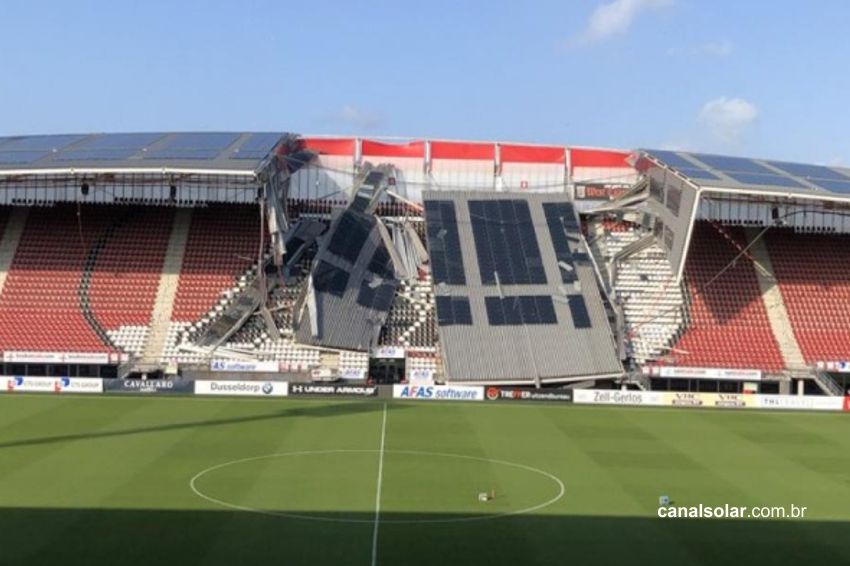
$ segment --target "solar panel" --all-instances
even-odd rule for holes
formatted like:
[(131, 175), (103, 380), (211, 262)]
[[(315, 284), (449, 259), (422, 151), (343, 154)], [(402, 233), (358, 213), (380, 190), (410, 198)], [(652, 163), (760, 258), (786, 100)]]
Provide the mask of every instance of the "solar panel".
[(384, 279), (393, 279), (395, 275), (392, 267), (392, 263), (390, 255), (384, 245), (380, 245), (376, 248), (368, 266), (368, 270), (372, 273)]
[(491, 326), (557, 324), (557, 319), (552, 298), (546, 295), (521, 295), (523, 296), (485, 297), (485, 307), (488, 317), (488, 321)]
[(52, 154), (50, 151), (41, 150), (39, 151), (0, 151), (0, 164), (24, 164), (31, 163)]
[(770, 174), (762, 174), (739, 172), (725, 172), (729, 177), (738, 182), (745, 185), (768, 186), (777, 186), (793, 188), (808, 188), (799, 183), (792, 178), (779, 175), (774, 173)]
[(685, 176), (691, 179), (714, 180), (720, 180), (720, 177), (708, 171), (703, 169), (693, 168), (677, 168), (675, 169)]
[(456, 285), (465, 285), (466, 282), (457, 224), (456, 212), (454, 202), (447, 200), (426, 200), (424, 204), (428, 245), (433, 279), (436, 284), (442, 283)]
[(348, 283), (349, 276), (348, 272), (324, 261), (319, 261), (313, 272), (313, 285), (316, 291), (320, 293), (328, 293), (341, 298), (344, 294)]
[(207, 132), (205, 133), (189, 133), (173, 134), (161, 145), (145, 154), (146, 159), (213, 159), (238, 139), (239, 133), (219, 133)]
[(3, 145), (2, 151), (43, 151), (50, 152), (57, 151), (71, 144), (84, 138), (84, 135), (42, 135), (38, 136), (27, 136), (15, 138)]
[(468, 204), (482, 284), (487, 285), (495, 285), (498, 277), (499, 284), (546, 284), (546, 279), (539, 248), (527, 201), (523, 200), (469, 200)]
[(332, 253), (352, 263), (356, 263), (361, 250), (367, 239), (372, 228), (372, 224), (369, 217), (347, 210), (342, 214), (329, 243), (328, 250)]
[(826, 179), (846, 182), (850, 182), (850, 177), (842, 174), (837, 171), (824, 166), (803, 164), (782, 162), (771, 161), (770, 164), (775, 167), (792, 175), (807, 179)]
[(850, 193), (850, 178), (845, 178), (844, 181), (829, 179), (814, 179), (809, 181), (809, 182), (829, 191), (839, 193)]
[(472, 325), (472, 317), (469, 299), (466, 297), (450, 297), (440, 296), (436, 298), (437, 320), (439, 325), (443, 326), (458, 325)]
[(581, 295), (569, 295), (567, 298), (573, 321), (574, 327), (578, 329), (587, 328), (591, 328), (592, 325), (584, 297)]
[(395, 285), (392, 283), (382, 283), (375, 285), (368, 281), (364, 280), (360, 286), (357, 299), (357, 303), (367, 308), (381, 312), (385, 312), (389, 310), (395, 294)]
[(54, 154), (63, 148), (86, 137), (81, 135), (43, 135), (41, 136), (27, 136), (7, 139), (0, 148), (0, 164), (25, 164), (34, 162)]
[(696, 164), (687, 160), (675, 152), (663, 150), (649, 150), (648, 153), (666, 165), (676, 170), (689, 178), (698, 179), (719, 180), (719, 177), (706, 169), (701, 168)]
[(163, 137), (164, 133), (133, 133), (129, 134), (106, 134), (90, 136), (70, 149), (59, 152), (54, 159), (60, 161), (83, 160), (118, 160), (125, 159), (141, 151)]
[(267, 156), (281, 138), (283, 134), (277, 133), (254, 133), (239, 147), (235, 149), (231, 156), (234, 159), (261, 159)]
[[(543, 208), (552, 242), (559, 265), (562, 282), (571, 283), (577, 279), (574, 269), (573, 255), (569, 247), (569, 242), (566, 230), (577, 231), (578, 227), (575, 217), (574, 209), (571, 203), (560, 202), (556, 203), (543, 203)], [(562, 263), (572, 269), (565, 269), (561, 267)]]
[(735, 157), (704, 154), (688, 154), (701, 162), (713, 168), (725, 173), (732, 172), (744, 173), (767, 174), (776, 175), (776, 172), (758, 163), (751, 159)]

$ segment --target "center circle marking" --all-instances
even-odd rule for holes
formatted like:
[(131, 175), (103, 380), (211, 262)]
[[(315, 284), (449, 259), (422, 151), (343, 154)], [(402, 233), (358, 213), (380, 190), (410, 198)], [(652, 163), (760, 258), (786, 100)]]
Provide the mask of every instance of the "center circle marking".
[[(333, 450), (301, 451), (282, 453), (276, 453), (233, 460), (214, 465), (202, 470), (190, 479), (189, 486), (196, 495), (210, 502), (230, 509), (264, 515), (323, 522), (344, 523), (373, 523), (375, 519), (365, 519), (330, 517), (300, 513), (289, 513), (282, 511), (259, 509), (241, 505), (217, 498), (203, 492), (198, 486), (198, 480), (216, 470), (248, 462), (271, 459), (301, 456), (336, 454), (376, 454), (381, 451), (374, 449), (337, 449)], [(452, 523), (481, 521), (531, 513), (553, 505), (565, 495), (565, 486), (562, 480), (550, 473), (527, 465), (501, 460), (449, 453), (405, 450), (384, 450), (384, 454), (394, 454), (450, 458), (496, 464), (523, 470), (545, 477), (557, 485), (558, 491), (555, 496), (541, 503), (521, 509), (486, 515), (473, 515), (449, 518), (421, 519), (381, 519), (380, 523), (395, 524)]]

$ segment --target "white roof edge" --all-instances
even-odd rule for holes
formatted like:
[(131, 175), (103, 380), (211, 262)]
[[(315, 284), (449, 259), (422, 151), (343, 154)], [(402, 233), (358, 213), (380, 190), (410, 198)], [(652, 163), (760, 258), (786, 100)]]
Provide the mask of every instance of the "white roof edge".
[(785, 198), (796, 198), (809, 200), (822, 201), (838, 202), (850, 204), (850, 195), (846, 196), (839, 196), (834, 193), (803, 192), (753, 189), (703, 186), (699, 186), (700, 191), (758, 196), (769, 196)]

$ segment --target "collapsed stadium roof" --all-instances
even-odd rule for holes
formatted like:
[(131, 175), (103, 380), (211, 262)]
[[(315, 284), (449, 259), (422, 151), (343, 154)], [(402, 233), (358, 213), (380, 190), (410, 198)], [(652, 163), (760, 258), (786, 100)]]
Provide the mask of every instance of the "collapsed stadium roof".
[(453, 381), (525, 382), (538, 384), (622, 373), (591, 260), (583, 244), (574, 208), (567, 195), (509, 193), (428, 192), (423, 195), (433, 277), (436, 287), (436, 303), (439, 331), (446, 376)]

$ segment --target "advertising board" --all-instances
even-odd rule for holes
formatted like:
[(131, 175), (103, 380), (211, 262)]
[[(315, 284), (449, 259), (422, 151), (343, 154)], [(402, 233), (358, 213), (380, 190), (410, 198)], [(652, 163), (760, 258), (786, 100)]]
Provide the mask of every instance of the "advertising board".
[(345, 396), (368, 397), (376, 396), (378, 392), (377, 386), (371, 385), (353, 385), (333, 383), (323, 384), (314, 384), (292, 383), (289, 386), (289, 396), (331, 396), (336, 397)]
[(562, 389), (528, 389), (497, 387), (487, 387), (485, 390), (485, 398), (490, 401), (530, 401), (569, 402), (573, 402), (573, 394), (572, 390)]
[(198, 395), (250, 396), (263, 397), (261, 396), (278, 397), (282, 397), (288, 395), (288, 383), (277, 381), (244, 381), (196, 380), (194, 393)]
[(398, 384), (393, 386), (393, 397), (399, 399), (434, 400), (456, 400), (479, 401), (484, 400), (484, 387), (480, 386), (438, 385), (420, 385)]
[(665, 404), (664, 392), (646, 391), (602, 390), (575, 390), (573, 393), (573, 402), (580, 404), (626, 405), (660, 406)]
[(103, 382), (103, 388), (105, 393), (132, 394), (190, 394), (194, 392), (194, 381), (186, 379), (105, 379)]
[(103, 389), (102, 380), (94, 378), (43, 377), (10, 376), (3, 378), (3, 390), (9, 392), (77, 393), (101, 393)]

